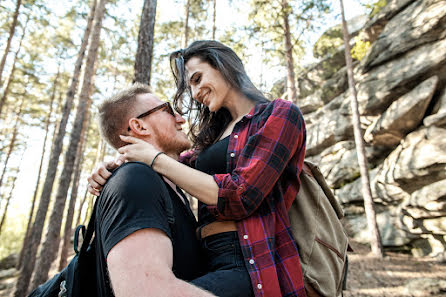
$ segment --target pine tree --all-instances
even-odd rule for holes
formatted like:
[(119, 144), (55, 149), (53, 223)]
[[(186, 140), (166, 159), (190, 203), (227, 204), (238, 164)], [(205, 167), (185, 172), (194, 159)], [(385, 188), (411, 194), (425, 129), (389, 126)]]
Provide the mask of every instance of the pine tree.
[(15, 297), (21, 297), (26, 295), (36, 260), (37, 249), (40, 243), (51, 194), (60, 155), (62, 151), (63, 139), (66, 131), (66, 127), (77, 88), (79, 80), (82, 64), (89, 38), (95, 12), (96, 8), (96, 0), (92, 0), (92, 3), (89, 16), (77, 59), (74, 66), (74, 70), (71, 83), (66, 95), (66, 99), (63, 110), (63, 115), (54, 141), (54, 145), (51, 151), (47, 172), (39, 204), (32, 228), (30, 243), (28, 246), (24, 246), (22, 266), (20, 272), (13, 295)]
[(134, 75), (134, 82), (140, 82), (145, 84), (150, 85), (151, 73), (153, 55), (154, 33), (156, 12), (157, 0), (145, 0), (144, 2), (139, 31), (137, 52), (135, 60)]
[(22, 2), (22, 0), (17, 0), (16, 3), (16, 8), (14, 13), (13, 18), (12, 24), (11, 24), (8, 38), (4, 52), (4, 53), (0, 62), (0, 88), (2, 85), (2, 75), (6, 61), (7, 56), (9, 52), (12, 40), (12, 39), (14, 35), (18, 20), (19, 12)]
[(76, 154), (85, 117), (88, 112), (91, 103), (90, 96), (92, 81), (95, 70), (95, 64), (97, 57), (103, 18), (105, 13), (105, 6), (108, 0), (99, 0), (97, 9), (94, 20), (94, 25), (88, 51), (85, 70), (81, 92), (69, 144), (65, 156), (64, 166), (62, 172), (54, 206), (50, 218), (51, 224), (49, 224), (45, 240), (40, 250), (42, 251), (34, 269), (34, 275), (31, 283), (31, 287), (36, 287), (47, 280), (49, 270), (53, 260), (56, 258), (60, 240), (60, 229), (68, 190), (71, 180)]
[(384, 254), (380, 235), (376, 220), (376, 215), (370, 185), (368, 166), (365, 149), (365, 144), (360, 123), (360, 116), (358, 106), (357, 94), (353, 72), (353, 66), (350, 48), (350, 39), (345, 18), (343, 0), (340, 0), (341, 13), (342, 17), (342, 24), (345, 49), (345, 57), (346, 61), (349, 87), (352, 95), (351, 98), (351, 104), (354, 133), (356, 148), (361, 176), (362, 185), (361, 190), (364, 200), (365, 211), (368, 225), (371, 236), (370, 238), (372, 253), (377, 257), (382, 258)]

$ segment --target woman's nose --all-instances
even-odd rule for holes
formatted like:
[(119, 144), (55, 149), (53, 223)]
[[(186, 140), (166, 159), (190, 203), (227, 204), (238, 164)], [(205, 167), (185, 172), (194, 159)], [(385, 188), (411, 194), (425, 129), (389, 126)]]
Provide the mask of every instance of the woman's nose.
[(191, 85), (191, 89), (192, 97), (195, 99), (199, 89), (196, 85), (192, 86)]

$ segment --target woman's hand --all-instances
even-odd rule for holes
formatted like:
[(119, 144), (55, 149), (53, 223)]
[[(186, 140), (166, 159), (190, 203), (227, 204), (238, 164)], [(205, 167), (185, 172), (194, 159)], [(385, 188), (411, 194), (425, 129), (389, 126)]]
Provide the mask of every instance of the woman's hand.
[(112, 174), (111, 172), (122, 164), (122, 160), (118, 158), (117, 160), (106, 162), (102, 162), (92, 173), (90, 177), (88, 177), (88, 183), (87, 188), (88, 192), (95, 196), (99, 196), (101, 191), (107, 180)]
[(130, 136), (126, 136), (120, 135), (121, 140), (125, 142), (130, 143), (118, 149), (118, 151), (121, 155), (122, 159), (126, 161), (138, 161), (143, 162), (149, 165), (151, 165), (154, 158), (159, 152), (154, 146), (140, 139)]

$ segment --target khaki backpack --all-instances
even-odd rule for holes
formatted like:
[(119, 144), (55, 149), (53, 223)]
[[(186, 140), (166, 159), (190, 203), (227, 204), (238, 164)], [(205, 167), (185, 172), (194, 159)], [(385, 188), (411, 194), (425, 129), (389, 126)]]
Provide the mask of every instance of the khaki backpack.
[(308, 291), (312, 291), (308, 286), (312, 287), (320, 296), (331, 297), (341, 296), (347, 270), (347, 261), (348, 237), (340, 220), (344, 216), (341, 207), (335, 198), (318, 167), (306, 160), (300, 176), (301, 186), (299, 192), (289, 211), (290, 222), (292, 231), (298, 247), (305, 284)]

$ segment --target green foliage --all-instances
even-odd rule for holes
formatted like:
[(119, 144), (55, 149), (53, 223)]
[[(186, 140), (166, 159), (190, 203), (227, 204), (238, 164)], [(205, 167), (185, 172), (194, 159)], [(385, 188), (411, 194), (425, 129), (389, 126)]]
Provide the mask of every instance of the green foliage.
[(370, 17), (372, 17), (379, 13), (383, 7), (385, 7), (387, 4), (387, 0), (377, 0), (377, 1), (371, 4), (365, 4), (365, 5), (369, 10), (370, 8)]
[(19, 253), (20, 251), (25, 231), (27, 219), (24, 215), (18, 216), (14, 216), (11, 214), (9, 214), (6, 219), (6, 221), (2, 229), (0, 236), (0, 259), (4, 258), (12, 253)]
[(371, 46), (371, 45), (370, 41), (364, 41), (359, 38), (356, 38), (356, 42), (354, 46), (352, 47), (351, 52), (352, 58), (357, 60), (360, 61), (364, 58), (368, 51)]
[(325, 56), (328, 54), (334, 54), (340, 46), (344, 43), (342, 29), (340, 25), (336, 26), (328, 30), (318, 39), (313, 48), (313, 56), (316, 58), (320, 58)]
[(288, 15), (289, 22), (292, 40), (293, 54), (296, 69), (299, 68), (300, 60), (304, 54), (304, 48), (305, 42), (302, 37), (305, 32), (316, 30), (318, 21), (321, 17), (330, 10), (329, 1), (321, 0), (289, 1), (289, 6), (283, 7), (281, 1), (255, 0), (251, 0), (251, 12), (248, 17), (252, 24), (246, 29), (251, 39), (251, 42), (255, 43), (257, 47), (262, 47), (265, 52), (265, 57), (269, 58), (271, 62), (279, 60), (281, 65), (285, 65), (284, 30), (284, 15)]

